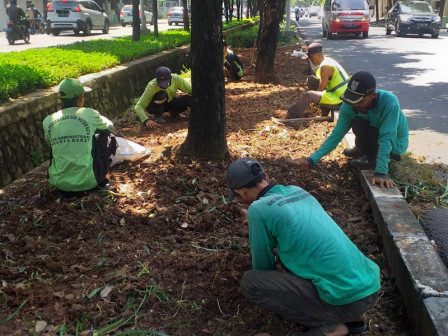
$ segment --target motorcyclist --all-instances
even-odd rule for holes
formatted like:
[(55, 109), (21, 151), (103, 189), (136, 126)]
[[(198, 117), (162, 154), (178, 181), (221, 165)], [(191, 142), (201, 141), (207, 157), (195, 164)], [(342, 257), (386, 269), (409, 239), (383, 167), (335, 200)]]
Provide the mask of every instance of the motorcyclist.
[(39, 23), (41, 20), (42, 15), (32, 2), (30, 5), (30, 6), (27, 11), (29, 19), (32, 24), (32, 28), (34, 29), (38, 29), (39, 25)]
[(27, 19), (27, 16), (21, 7), (17, 5), (17, 0), (11, 0), (9, 5), (6, 8), (6, 12), (11, 22), (25, 29), (25, 31), (29, 29), (29, 23)]

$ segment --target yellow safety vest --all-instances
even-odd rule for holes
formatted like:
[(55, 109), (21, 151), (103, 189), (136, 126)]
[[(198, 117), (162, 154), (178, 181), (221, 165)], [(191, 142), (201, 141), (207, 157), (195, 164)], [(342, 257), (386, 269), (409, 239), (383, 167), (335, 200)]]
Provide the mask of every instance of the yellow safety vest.
[(326, 89), (323, 93), (319, 102), (321, 104), (336, 105), (342, 103), (340, 97), (345, 90), (346, 90), (349, 77), (344, 69), (338, 62), (331, 58), (325, 56), (324, 60), (320, 65), (316, 72), (316, 76), (321, 80), (321, 68), (324, 66), (331, 66), (333, 69), (333, 74), (332, 78), (328, 81)]

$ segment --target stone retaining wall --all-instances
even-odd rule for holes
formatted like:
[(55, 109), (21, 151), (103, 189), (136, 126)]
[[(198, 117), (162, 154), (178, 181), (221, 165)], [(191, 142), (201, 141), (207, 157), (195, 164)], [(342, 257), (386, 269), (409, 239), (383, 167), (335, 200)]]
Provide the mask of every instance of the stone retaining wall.
[[(5, 103), (0, 108), (0, 188), (4, 187), (41, 163), (45, 158), (43, 153), (48, 153), (48, 148), (45, 142), (42, 122), (46, 116), (60, 109), (61, 105), (57, 93), (52, 90), (43, 90), (20, 98), (16, 101)], [(125, 111), (131, 106), (131, 100), (140, 96), (143, 92), (148, 82), (155, 77), (156, 68), (162, 65), (168, 66), (174, 73), (179, 73), (183, 66), (190, 67), (189, 45), (171, 50), (162, 52), (101, 72), (80, 77), (81, 82), (92, 88), (92, 92), (86, 95), (86, 106), (94, 108), (107, 117), (111, 118)]]

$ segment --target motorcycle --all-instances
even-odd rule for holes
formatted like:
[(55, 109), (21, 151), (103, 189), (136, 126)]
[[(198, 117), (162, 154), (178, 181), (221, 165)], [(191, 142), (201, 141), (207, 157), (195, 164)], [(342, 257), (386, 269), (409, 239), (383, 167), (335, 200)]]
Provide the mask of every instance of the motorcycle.
[(40, 18), (35, 18), (37, 19), (31, 19), (29, 20), (30, 28), (30, 32), (33, 36), (36, 32), (41, 32), (39, 33), (44, 34), (46, 33), (46, 29), (45, 24)]
[(24, 40), (24, 42), (28, 44), (30, 41), (30, 32), (26, 29), (26, 25), (21, 22), (21, 23), (17, 24), (10, 21), (7, 22), (6, 37), (10, 45), (12, 45), (18, 40)]
[(48, 35), (52, 34), (51, 33), (51, 26), (49, 21), (47, 20), (45, 20), (44, 26), (45, 30), (45, 33)]

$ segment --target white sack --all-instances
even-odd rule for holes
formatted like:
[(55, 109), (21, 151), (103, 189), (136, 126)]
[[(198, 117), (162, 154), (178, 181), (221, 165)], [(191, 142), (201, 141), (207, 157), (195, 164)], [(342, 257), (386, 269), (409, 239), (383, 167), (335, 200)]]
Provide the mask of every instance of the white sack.
[(115, 155), (111, 155), (112, 162), (111, 163), (111, 167), (124, 161), (125, 160), (134, 161), (138, 160), (151, 153), (150, 149), (140, 145), (130, 140), (125, 139), (121, 137), (116, 137), (118, 147)]

